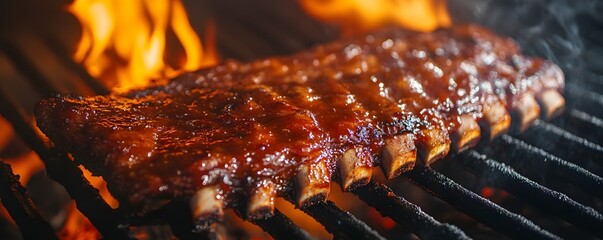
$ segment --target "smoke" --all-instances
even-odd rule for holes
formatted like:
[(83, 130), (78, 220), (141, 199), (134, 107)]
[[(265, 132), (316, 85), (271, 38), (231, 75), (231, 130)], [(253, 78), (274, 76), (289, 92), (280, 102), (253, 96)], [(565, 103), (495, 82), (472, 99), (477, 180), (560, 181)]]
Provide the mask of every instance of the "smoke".
[(525, 54), (544, 57), (556, 63), (566, 70), (576, 70), (580, 72), (587, 70), (595, 73), (602, 74), (603, 68), (603, 30), (603, 1), (592, 0), (588, 1), (560, 0), (449, 0), (449, 5), (453, 19), (457, 22), (472, 22), (481, 24), (499, 33), (514, 38), (521, 46)]

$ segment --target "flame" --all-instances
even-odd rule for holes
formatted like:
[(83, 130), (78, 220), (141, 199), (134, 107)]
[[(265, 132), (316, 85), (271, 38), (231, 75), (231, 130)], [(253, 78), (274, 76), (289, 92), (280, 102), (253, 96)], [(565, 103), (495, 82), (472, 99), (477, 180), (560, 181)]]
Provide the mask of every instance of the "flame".
[(100, 195), (109, 205), (111, 207), (115, 209), (119, 206), (119, 202), (112, 196), (107, 187), (107, 185), (103, 178), (98, 176), (93, 176), (93, 174), (82, 166), (80, 165), (79, 167), (82, 171), (85, 178), (90, 182), (93, 187), (99, 190)]
[(59, 238), (64, 240), (89, 239), (100, 239), (102, 235), (100, 233), (84, 215), (78, 210), (77, 210), (75, 202), (72, 201), (67, 208), (66, 211), (68, 214), (67, 218), (63, 227), (58, 233)]
[(32, 151), (30, 151), (13, 159), (7, 159), (6, 163), (10, 164), (14, 174), (18, 175), (20, 176), (19, 181), (25, 187), (33, 175), (45, 169), (44, 164), (37, 154)]
[(12, 127), (9, 122), (0, 116), (0, 151), (2, 151), (5, 147), (7, 145), (13, 140), (14, 134)]
[(396, 24), (405, 28), (418, 31), (432, 31), (441, 27), (447, 27), (451, 25), (451, 20), (447, 9), (445, 0), (300, 0), (300, 4), (305, 11), (310, 15), (321, 21), (335, 24), (341, 26), (342, 34), (349, 35), (370, 30), (390, 24)]
[[(45, 169), (42, 161), (34, 151), (30, 151), (15, 158), (3, 159), (2, 161), (10, 165), (14, 174), (19, 176), (19, 182), (22, 186), (26, 186), (29, 181), (33, 175)], [(16, 226), (16, 224), (4, 206), (0, 203), (0, 218), (3, 219), (9, 220), (12, 224)], [(0, 152), (3, 148), (0, 145)], [(1, 137), (0, 135), (0, 140), (2, 140)]]
[[(134, 88), (144, 87), (152, 80), (169, 78), (183, 71), (191, 71), (206, 66), (216, 65), (218, 59), (216, 54), (210, 52), (215, 50), (215, 46), (209, 46), (210, 54), (205, 54), (200, 40), (190, 24), (184, 6), (180, 0), (134, 0), (130, 1), (108, 0), (76, 0), (67, 9), (76, 16), (82, 25), (82, 36), (73, 58), (82, 63), (93, 76), (100, 79), (115, 91), (123, 91)], [(173, 64), (167, 63), (177, 49), (167, 49), (168, 33), (172, 33), (183, 49), (180, 53), (180, 62)], [(212, 24), (207, 30), (214, 29)], [(210, 32), (205, 35), (211, 35), (216, 33)]]
[[(65, 223), (58, 234), (61, 239), (99, 239), (101, 235), (87, 218), (76, 207), (75, 201), (71, 201), (66, 210), (67, 216)], [(7, 159), (4, 161), (11, 165), (12, 169), (15, 174), (20, 176), (19, 181), (25, 187), (33, 175), (42, 171), (45, 169), (43, 162), (35, 152), (31, 151), (15, 158)], [(106, 186), (106, 182), (100, 177), (95, 177), (87, 170), (80, 166), (85, 178), (89, 180), (92, 186), (99, 190), (100, 196), (114, 209), (118, 207), (119, 203), (110, 193)], [(12, 223), (15, 224), (11, 217), (3, 206), (0, 205), (0, 217), (7, 219)]]
[[(60, 238), (65, 240), (68, 239), (98, 239), (101, 237), (100, 233), (92, 224), (87, 217), (76, 208), (75, 201), (72, 201), (66, 211), (68, 215), (65, 223), (59, 233)], [(98, 189), (101, 197), (114, 209), (119, 206), (119, 202), (112, 196), (108, 190), (105, 182), (102, 177), (93, 176), (91, 172), (86, 169), (82, 166), (78, 166), (82, 171), (84, 176), (91, 184), (94, 188)]]

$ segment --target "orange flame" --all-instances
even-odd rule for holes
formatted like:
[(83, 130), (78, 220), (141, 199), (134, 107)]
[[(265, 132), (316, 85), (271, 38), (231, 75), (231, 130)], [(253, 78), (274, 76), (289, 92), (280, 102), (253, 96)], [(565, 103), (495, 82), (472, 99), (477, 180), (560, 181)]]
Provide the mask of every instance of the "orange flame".
[[(59, 233), (59, 237), (64, 240), (77, 239), (99, 239), (101, 235), (85, 215), (78, 210), (74, 201), (73, 200), (66, 211), (68, 215), (65, 223)], [(90, 182), (92, 186), (99, 190), (100, 196), (114, 209), (119, 206), (119, 202), (111, 195), (106, 186), (106, 183), (102, 177), (93, 176), (91, 172), (80, 166), (85, 178)]]
[(349, 35), (370, 30), (390, 24), (396, 24), (405, 28), (418, 31), (432, 31), (441, 27), (447, 27), (451, 25), (451, 20), (447, 9), (445, 0), (300, 0), (300, 4), (308, 14), (321, 21), (335, 24), (341, 27), (342, 35)]
[[(74, 56), (76, 60), (82, 62), (90, 73), (95, 77), (99, 78), (116, 91), (123, 91), (134, 88), (145, 87), (151, 80), (169, 78), (183, 71), (192, 71), (201, 67), (214, 65), (217, 61), (217, 56), (213, 54), (204, 54), (203, 47), (199, 38), (189, 23), (186, 11), (180, 0), (134, 0), (130, 1), (108, 0), (76, 0), (68, 8), (79, 20), (82, 25), (82, 36)], [(166, 59), (177, 50), (173, 49), (166, 50), (166, 45), (169, 33), (173, 33), (184, 51), (185, 60), (175, 66), (166, 63)]]
[[(19, 176), (19, 182), (22, 186), (26, 186), (29, 181), (33, 175), (45, 169), (42, 161), (35, 152), (31, 151), (15, 158), (7, 159), (3, 159), (2, 161), (10, 165), (14, 174)], [(0, 218), (3, 219), (9, 220), (12, 224), (16, 225), (12, 218), (8, 212), (1, 203), (0, 206)], [(0, 146), (0, 151), (2, 151), (4, 147)], [(0, 133), (0, 143), (2, 138)], [(1, 131), (1, 125), (0, 128)]]
[(0, 115), (0, 152), (4, 149), (6, 145), (8, 145), (13, 138), (14, 136), (14, 132), (9, 122), (2, 117)]
[[(66, 210), (67, 216), (65, 223), (59, 233), (60, 239), (99, 239), (101, 236), (89, 220), (77, 209), (74, 201), (72, 201)], [(11, 165), (12, 169), (15, 174), (20, 176), (19, 181), (25, 187), (33, 175), (45, 169), (44, 164), (35, 152), (31, 151), (13, 159), (7, 159), (6, 162)], [(118, 208), (119, 202), (111, 195), (106, 186), (106, 182), (100, 177), (95, 177), (87, 170), (80, 166), (85, 178), (89, 180), (93, 187), (98, 189), (101, 197), (113, 208)], [(0, 217), (10, 220), (12, 223), (12, 219), (5, 208), (0, 205)]]

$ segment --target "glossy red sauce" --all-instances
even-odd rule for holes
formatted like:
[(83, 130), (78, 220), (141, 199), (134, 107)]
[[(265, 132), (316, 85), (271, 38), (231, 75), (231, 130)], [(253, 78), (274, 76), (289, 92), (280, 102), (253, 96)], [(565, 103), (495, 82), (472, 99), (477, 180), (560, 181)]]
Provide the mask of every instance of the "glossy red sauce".
[(405, 132), (416, 133), (418, 141), (424, 141), (421, 130), (437, 127), (446, 133), (456, 130), (459, 114), (471, 114), (477, 119), (481, 119), (483, 106), (500, 100), (510, 108), (519, 96), (552, 88), (561, 90), (564, 79), (556, 77), (557, 67), (545, 61), (520, 55), (518, 48), (512, 40), (497, 36), (479, 27), (468, 25), (429, 33), (418, 33), (395, 29), (389, 29), (321, 46), (291, 56), (270, 58), (246, 63), (228, 61), (219, 66), (184, 75), (166, 84), (132, 92), (125, 96), (110, 95), (87, 98), (62, 97), (44, 100), (38, 105), (36, 113), (40, 127), (55, 143), (70, 152), (88, 168), (107, 179), (111, 190), (125, 203), (146, 210), (154, 207), (164, 199), (189, 196), (203, 186), (219, 184), (226, 198), (237, 192), (246, 192), (265, 178), (277, 183), (279, 191), (285, 188), (301, 163), (324, 161), (335, 171), (335, 160), (351, 146), (367, 146), (378, 159), (385, 138)]

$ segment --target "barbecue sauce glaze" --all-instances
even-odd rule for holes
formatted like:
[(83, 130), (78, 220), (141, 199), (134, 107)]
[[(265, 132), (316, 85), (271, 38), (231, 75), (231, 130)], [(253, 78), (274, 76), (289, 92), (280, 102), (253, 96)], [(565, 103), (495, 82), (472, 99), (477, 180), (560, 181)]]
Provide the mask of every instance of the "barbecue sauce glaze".
[(203, 186), (219, 184), (223, 198), (233, 201), (235, 196), (244, 196), (264, 180), (274, 181), (279, 192), (286, 190), (299, 165), (326, 161), (335, 175), (336, 161), (349, 147), (362, 146), (370, 149), (376, 166), (385, 139), (397, 134), (408, 132), (414, 133), (418, 141), (424, 140), (422, 129), (438, 128), (449, 134), (458, 127), (460, 114), (470, 114), (478, 121), (482, 116), (484, 107), (501, 100), (510, 110), (523, 94), (538, 94), (546, 89), (563, 90), (563, 76), (558, 67), (541, 59), (522, 56), (517, 46), (511, 39), (497, 36), (482, 28), (470, 24), (428, 33), (419, 33), (392, 28), (321, 46), (290, 56), (269, 58), (243, 63), (230, 60), (218, 66), (183, 75), (164, 84), (130, 92), (126, 95), (112, 95), (83, 98), (66, 96), (47, 99), (37, 104), (36, 115), (40, 128), (60, 147), (68, 151), (95, 174), (103, 176), (121, 203), (143, 212), (157, 207), (166, 199), (189, 197)]

